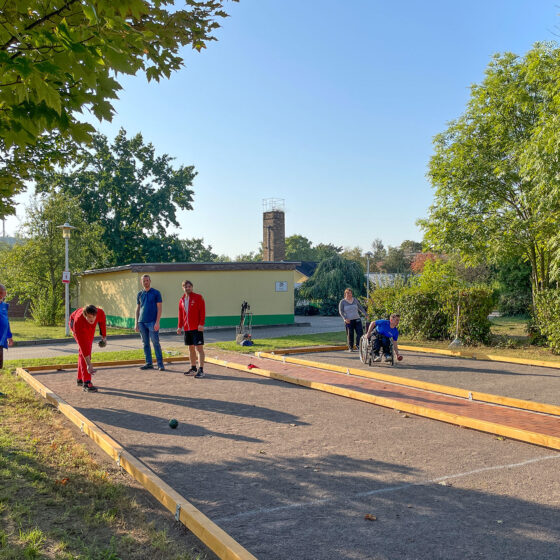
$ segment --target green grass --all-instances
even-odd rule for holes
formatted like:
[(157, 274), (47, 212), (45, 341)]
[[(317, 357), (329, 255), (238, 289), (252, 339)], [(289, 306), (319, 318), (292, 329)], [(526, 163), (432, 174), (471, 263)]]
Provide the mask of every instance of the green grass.
[(345, 331), (340, 332), (303, 335), (293, 335), (275, 338), (261, 339), (263, 340), (256, 339), (253, 346), (241, 346), (232, 341), (208, 344), (207, 346), (211, 348), (213, 347), (225, 350), (236, 351), (241, 353), (268, 352), (281, 349), (325, 345), (344, 345), (346, 341)]
[[(52, 327), (47, 327), (39, 326), (29, 319), (25, 319), (11, 318), (10, 325), (14, 340), (16, 341), (20, 340), (22, 341), (44, 339), (55, 339), (68, 338), (65, 334), (65, 326), (61, 325)], [(116, 328), (107, 327), (107, 335), (128, 334), (134, 334), (134, 329)]]
[(490, 320), (492, 325), (491, 330), (494, 335), (499, 335), (517, 337), (528, 338), (528, 334), (526, 328), (529, 318), (528, 316), (504, 316), (502, 317), (492, 317)]
[(175, 523), (170, 515), (154, 514), (150, 506), (139, 504), (138, 495), (131, 487), (121, 482), (123, 478), (118, 468), (111, 463), (108, 469), (98, 465), (82, 443), (77, 443), (65, 418), (33, 392), (25, 383), (5, 370), (0, 370), (1, 411), (0, 434), (0, 560), (13, 560), (43, 558), (94, 560), (141, 560), (148, 558), (167, 560), (193, 560), (201, 556), (191, 551), (194, 541), (188, 532), (174, 532)]

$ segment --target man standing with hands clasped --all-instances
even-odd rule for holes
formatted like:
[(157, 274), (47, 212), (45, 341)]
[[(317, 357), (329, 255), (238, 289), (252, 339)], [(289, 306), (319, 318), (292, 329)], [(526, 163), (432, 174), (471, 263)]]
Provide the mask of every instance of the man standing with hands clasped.
[(151, 277), (146, 274), (141, 277), (143, 288), (137, 295), (137, 306), (135, 318), (135, 331), (140, 332), (142, 340), (146, 363), (139, 368), (143, 370), (153, 369), (153, 365), (150, 344), (151, 339), (157, 362), (158, 369), (161, 371), (165, 370), (159, 338), (160, 322), (162, 311), (162, 297), (159, 291), (151, 287)]
[[(194, 375), (195, 379), (204, 377), (204, 373), (203, 369), (205, 356), (204, 351), (204, 338), (203, 334), (205, 319), (205, 302), (203, 297), (193, 291), (193, 285), (191, 281), (185, 280), (182, 284), (184, 293), (179, 302), (179, 312), (177, 334), (184, 330), (184, 340), (189, 349), (189, 355), (191, 367), (184, 375)], [(198, 371), (196, 365), (196, 354), (198, 354)]]

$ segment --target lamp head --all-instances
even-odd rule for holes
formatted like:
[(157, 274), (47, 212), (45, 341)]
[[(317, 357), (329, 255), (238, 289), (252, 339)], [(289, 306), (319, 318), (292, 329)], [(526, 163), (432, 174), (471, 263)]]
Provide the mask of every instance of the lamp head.
[(72, 226), (67, 222), (65, 224), (57, 226), (57, 227), (62, 229), (62, 234), (64, 239), (69, 239), (71, 236), (71, 230), (76, 229), (78, 229), (76, 227)]

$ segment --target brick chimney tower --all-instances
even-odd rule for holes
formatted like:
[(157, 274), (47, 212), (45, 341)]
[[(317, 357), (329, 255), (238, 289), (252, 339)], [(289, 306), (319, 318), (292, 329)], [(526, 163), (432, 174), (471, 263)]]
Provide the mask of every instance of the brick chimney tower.
[(285, 222), (284, 199), (263, 199), (263, 261), (281, 261), (285, 259)]

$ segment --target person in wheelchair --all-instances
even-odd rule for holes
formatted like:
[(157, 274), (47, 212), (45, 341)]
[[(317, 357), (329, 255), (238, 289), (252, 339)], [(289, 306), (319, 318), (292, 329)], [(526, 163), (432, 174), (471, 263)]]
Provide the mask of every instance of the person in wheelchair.
[(393, 347), (398, 360), (403, 360), (399, 352), (397, 341), (399, 333), (397, 327), (400, 320), (400, 315), (396, 313), (392, 313), (389, 320), (380, 320), (372, 321), (365, 336), (369, 339), (375, 333), (372, 350), (373, 354), (373, 361), (381, 361), (380, 350), (382, 347), (386, 362), (392, 359), (391, 350), (391, 338), (393, 341)]

